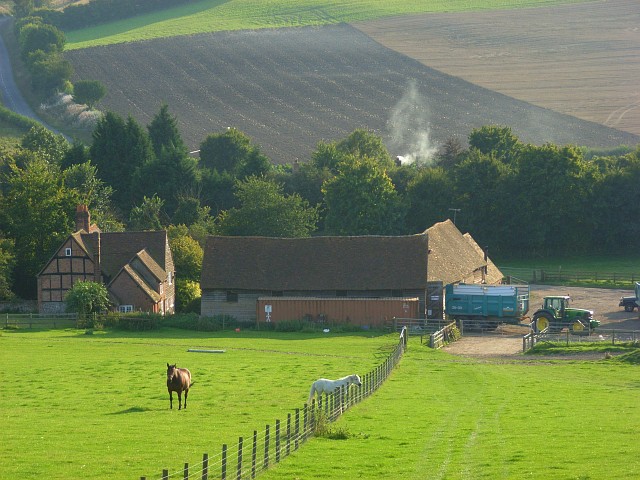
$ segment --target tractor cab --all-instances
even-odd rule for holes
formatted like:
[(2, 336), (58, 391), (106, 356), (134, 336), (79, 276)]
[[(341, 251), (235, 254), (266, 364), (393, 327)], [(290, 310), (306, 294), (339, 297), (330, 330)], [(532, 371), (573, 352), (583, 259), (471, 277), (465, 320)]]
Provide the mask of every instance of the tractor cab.
[(544, 298), (542, 309), (544, 310), (548, 310), (553, 313), (554, 318), (564, 318), (566, 310), (569, 307), (571, 298), (568, 296), (549, 296)]

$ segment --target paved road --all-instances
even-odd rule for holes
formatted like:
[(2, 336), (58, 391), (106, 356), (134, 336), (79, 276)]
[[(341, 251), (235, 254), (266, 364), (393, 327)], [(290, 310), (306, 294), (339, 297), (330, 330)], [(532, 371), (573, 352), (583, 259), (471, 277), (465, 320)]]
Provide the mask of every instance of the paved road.
[[(8, 52), (4, 43), (2, 36), (0, 36), (0, 97), (5, 107), (19, 114), (35, 120), (39, 122), (48, 129), (57, 134), (60, 133), (45, 123), (35, 114), (22, 95), (15, 82)], [(10, 17), (0, 17), (0, 29), (4, 28), (6, 22), (10, 21)], [(72, 140), (65, 135), (68, 141)]]

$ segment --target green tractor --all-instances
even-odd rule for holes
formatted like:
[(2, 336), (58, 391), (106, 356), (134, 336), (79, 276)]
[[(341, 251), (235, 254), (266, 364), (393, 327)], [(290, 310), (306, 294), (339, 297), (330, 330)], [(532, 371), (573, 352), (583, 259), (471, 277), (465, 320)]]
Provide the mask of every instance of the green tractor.
[(593, 311), (582, 309), (570, 308), (570, 296), (549, 296), (544, 298), (544, 302), (542, 308), (536, 311), (533, 315), (532, 327), (535, 332), (541, 332), (546, 329), (549, 332), (555, 332), (560, 331), (565, 327), (574, 333), (588, 333), (600, 325), (600, 321), (593, 319)]

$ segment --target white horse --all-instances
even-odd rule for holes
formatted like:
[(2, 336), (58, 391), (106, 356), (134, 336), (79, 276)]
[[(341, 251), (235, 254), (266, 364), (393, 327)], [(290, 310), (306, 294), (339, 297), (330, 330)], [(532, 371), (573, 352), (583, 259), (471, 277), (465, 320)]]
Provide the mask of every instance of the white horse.
[(310, 404), (315, 394), (320, 396), (324, 393), (331, 394), (336, 388), (345, 386), (347, 387), (352, 384), (359, 386), (361, 386), (361, 380), (359, 376), (355, 374), (352, 374), (336, 380), (332, 380), (321, 378), (313, 382), (307, 403)]

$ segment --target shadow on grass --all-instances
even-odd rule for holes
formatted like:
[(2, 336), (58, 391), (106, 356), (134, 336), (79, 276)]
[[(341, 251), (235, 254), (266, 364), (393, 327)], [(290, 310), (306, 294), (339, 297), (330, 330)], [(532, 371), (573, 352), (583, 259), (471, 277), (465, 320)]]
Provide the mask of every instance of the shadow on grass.
[(636, 350), (636, 351), (628, 353), (615, 357), (615, 361), (620, 363), (624, 363), (636, 365), (640, 365), (640, 350)]
[(152, 410), (150, 408), (142, 407), (132, 407), (127, 409), (116, 412), (113, 412), (108, 415), (117, 415), (135, 413), (141, 413)]

